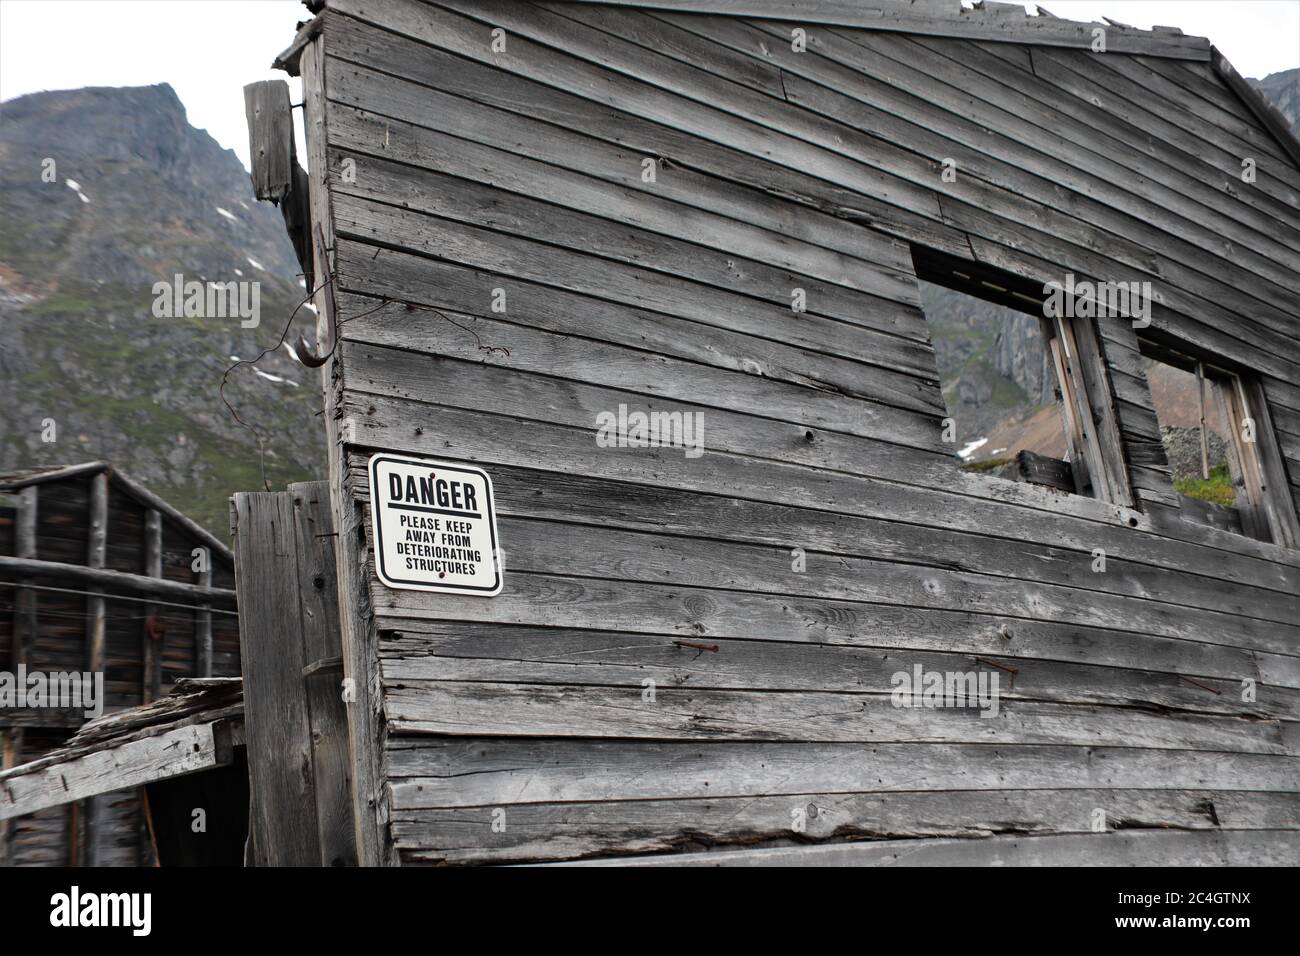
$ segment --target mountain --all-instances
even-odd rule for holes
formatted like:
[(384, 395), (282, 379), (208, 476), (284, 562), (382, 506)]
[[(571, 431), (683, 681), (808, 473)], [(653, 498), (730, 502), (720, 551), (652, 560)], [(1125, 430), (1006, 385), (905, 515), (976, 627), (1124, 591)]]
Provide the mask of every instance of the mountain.
[(1300, 68), (1269, 74), (1262, 80), (1250, 79), (1246, 81), (1261, 91), (1267, 100), (1278, 109), (1289, 122), (1295, 135), (1300, 139)]
[[(323, 476), (325, 446), (317, 372), (301, 367), (284, 348), (232, 373), (225, 394), (248, 427), (240, 424), (220, 401), (219, 382), (235, 356), (248, 359), (275, 345), (291, 312), (305, 296), (294, 255), (277, 210), (254, 199), (248, 174), (234, 153), (188, 123), (183, 105), (169, 85), (136, 88), (94, 88), (33, 94), (0, 105), (0, 349), (0, 470), (103, 458), (115, 464), (225, 539), (228, 533), (227, 497), (235, 491), (263, 489), (263, 466), (272, 486)], [(159, 306), (156, 283), (174, 284), (177, 274), (209, 295), (209, 283), (241, 282), (243, 313), (213, 302), (197, 315)], [(314, 315), (301, 309), (294, 325), (313, 339)]]

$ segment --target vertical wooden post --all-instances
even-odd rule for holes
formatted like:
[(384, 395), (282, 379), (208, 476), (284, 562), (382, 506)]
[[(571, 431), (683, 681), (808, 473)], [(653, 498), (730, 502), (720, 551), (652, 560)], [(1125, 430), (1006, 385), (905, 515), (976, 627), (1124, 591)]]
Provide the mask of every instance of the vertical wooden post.
[(1205, 392), (1205, 379), (1203, 363), (1199, 359), (1196, 363), (1196, 373), (1198, 390), (1199, 430), (1202, 478), (1208, 480), (1209, 476), (1209, 447), (1207, 431), (1207, 422)]
[(347, 707), (342, 698), (343, 669), (332, 509), (327, 481), (291, 484), (287, 489), (293, 500), (304, 665), (302, 671), (308, 706), (321, 866), (355, 865), (357, 857), (352, 811)]
[[(36, 638), (37, 620), (37, 601), (35, 593), (29, 588), (20, 586), (16, 593), (12, 653), (11, 659), (15, 670), (28, 662), (30, 653)], [(15, 540), (15, 552), (17, 557), (33, 559), (37, 557), (38, 486), (32, 485), (21, 489), (16, 517)], [(23, 583), (30, 583), (30, 579), (24, 579)]]
[[(142, 703), (149, 703), (161, 696), (161, 663), (164, 630), (159, 607), (150, 603), (146, 607), (142, 643)], [(144, 532), (145, 558), (145, 573), (150, 577), (161, 577), (162, 541), (162, 524), (160, 511), (151, 508), (146, 512)], [(139, 865), (150, 865), (153, 855), (152, 840), (148, 832), (143, 789), (137, 795), (140, 824), (138, 837)]]
[[(20, 586), (15, 593), (15, 604), (11, 651), (11, 660), (15, 673), (28, 662), (30, 652), (36, 636), (36, 595), (32, 590)], [(37, 535), (38, 487), (33, 484), (19, 491), (15, 529), (15, 556), (33, 559), (37, 558)], [(9, 728), (4, 739), (4, 765), (6, 769), (22, 762), (24, 732), (21, 727)], [(0, 864), (10, 865), (13, 856), (12, 837), (13, 820), (0, 821)], [(19, 584), (30, 582), (25, 579)]]
[[(108, 509), (108, 476), (106, 471), (93, 476), (91, 480), (90, 523), (87, 556), (87, 567), (102, 569), (106, 566), (106, 548)], [(102, 671), (104, 666), (106, 623), (104, 591), (99, 588), (90, 588), (91, 595), (87, 600), (86, 665), (90, 672)]]
[(292, 496), (285, 493), (240, 493), (233, 497), (235, 516), (232, 530), (239, 601), (240, 636), (251, 807), (249, 830), (254, 864), (261, 866), (291, 865), (318, 866), (320, 862), (316, 798), (312, 770), (311, 729), (303, 673), (302, 624)]
[[(158, 606), (149, 603), (145, 609), (146, 618), (144, 623), (142, 653), (142, 703), (148, 703), (158, 698), (161, 691), (161, 656), (162, 628)], [(150, 577), (161, 577), (161, 515), (157, 510), (151, 509), (146, 513), (145, 528), (145, 574)]]
[[(108, 474), (106, 470), (92, 476), (91, 483), (87, 567), (101, 569), (106, 566), (106, 549), (108, 514)], [(86, 627), (85, 669), (92, 674), (102, 673), (105, 667), (106, 603), (102, 589), (92, 587), (86, 601), (87, 620)], [(101, 828), (97, 821), (101, 818), (104, 800), (96, 797), (81, 802), (78, 816), (80, 833), (74, 860), (75, 865), (98, 866), (100, 861)]]
[[(198, 676), (205, 678), (211, 677), (213, 668), (213, 641), (211, 605), (203, 604), (195, 610), (195, 640)], [(212, 582), (211, 561), (213, 556), (209, 553), (205, 569), (199, 573), (197, 583), (209, 588)]]

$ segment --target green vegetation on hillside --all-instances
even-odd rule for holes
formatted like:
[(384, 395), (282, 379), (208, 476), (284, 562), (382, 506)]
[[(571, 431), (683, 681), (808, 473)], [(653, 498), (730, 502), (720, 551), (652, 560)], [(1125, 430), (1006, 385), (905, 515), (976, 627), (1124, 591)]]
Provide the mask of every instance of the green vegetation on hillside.
[(1226, 463), (1220, 463), (1211, 468), (1209, 479), (1197, 477), (1193, 478), (1177, 479), (1173, 482), (1174, 490), (1182, 495), (1225, 506), (1232, 506), (1236, 504), (1235, 488)]

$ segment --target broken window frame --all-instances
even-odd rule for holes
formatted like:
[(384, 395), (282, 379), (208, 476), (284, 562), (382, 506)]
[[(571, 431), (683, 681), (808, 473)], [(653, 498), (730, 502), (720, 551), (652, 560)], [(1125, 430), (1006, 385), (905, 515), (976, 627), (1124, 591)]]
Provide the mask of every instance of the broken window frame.
[[(1214, 397), (1228, 430), (1237, 463), (1237, 473), (1232, 476), (1236, 499), (1235, 507), (1244, 536), (1294, 549), (1300, 544), (1295, 507), (1290, 497), (1281, 452), (1274, 433), (1264, 392), (1256, 375), (1228, 367), (1227, 363), (1181, 344), (1166, 344), (1148, 336), (1138, 335), (1140, 354), (1194, 375), (1198, 378), (1203, 469), (1208, 465), (1208, 441), (1205, 419), (1207, 389)], [(1182, 519), (1215, 526), (1214, 509), (1195, 499), (1175, 492)], [(1247, 442), (1242, 433), (1248, 428), (1255, 440)]]
[(965, 258), (961, 258), (912, 243), (911, 249), (915, 275), (920, 279), (1039, 318), (1057, 378), (1058, 397), (1070, 461), (1065, 463), (1070, 469), (1076, 494), (1130, 509), (1134, 503), (1109, 376), (1094, 318), (1047, 317), (1043, 285)]

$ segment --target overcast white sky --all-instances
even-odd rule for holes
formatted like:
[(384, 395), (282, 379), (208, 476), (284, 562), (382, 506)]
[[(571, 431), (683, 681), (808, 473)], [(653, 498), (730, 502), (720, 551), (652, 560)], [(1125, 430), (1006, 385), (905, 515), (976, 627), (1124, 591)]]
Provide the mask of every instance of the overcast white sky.
[[(234, 149), (247, 166), (247, 139), (241, 87), (250, 82), (284, 75), (269, 69), (272, 59), (292, 41), (296, 22), (310, 16), (298, 0), (0, 0), (0, 100), (36, 91), (90, 86), (128, 86), (170, 82), (186, 107), (191, 124), (208, 130), (223, 146)], [(1055, 14), (1068, 19), (1099, 20), (1103, 15), (1134, 26), (1173, 25), (1193, 35), (1208, 36), (1242, 74), (1257, 77), (1300, 66), (1300, 0), (1046, 0), (1044, 5)], [(291, 81), (293, 102), (301, 100), (298, 82)]]

